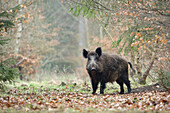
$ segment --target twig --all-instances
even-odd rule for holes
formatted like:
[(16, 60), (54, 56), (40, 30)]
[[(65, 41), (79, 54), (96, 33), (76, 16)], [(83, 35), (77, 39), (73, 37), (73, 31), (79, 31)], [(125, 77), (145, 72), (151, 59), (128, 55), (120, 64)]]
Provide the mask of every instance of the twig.
[(111, 35), (106, 28), (105, 26), (104, 29), (109, 36), (112, 41), (114, 41)]
[(113, 10), (109, 8), (108, 8), (100, 3), (96, 1), (92, 0), (93, 2), (99, 5), (105, 9), (109, 11), (115, 11)]
[(16, 66), (17, 66), (22, 63), (25, 59), (20, 60), (17, 64), (16, 62)]

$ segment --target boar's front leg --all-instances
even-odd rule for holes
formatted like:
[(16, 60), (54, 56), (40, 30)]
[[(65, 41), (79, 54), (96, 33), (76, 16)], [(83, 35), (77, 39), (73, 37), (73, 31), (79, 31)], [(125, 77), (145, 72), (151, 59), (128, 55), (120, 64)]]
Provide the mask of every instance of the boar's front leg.
[(104, 94), (104, 90), (106, 87), (106, 83), (105, 82), (101, 82), (100, 89), (100, 94)]
[(91, 82), (93, 90), (92, 94), (95, 94), (98, 87), (98, 83), (100, 82), (94, 81), (91, 77)]

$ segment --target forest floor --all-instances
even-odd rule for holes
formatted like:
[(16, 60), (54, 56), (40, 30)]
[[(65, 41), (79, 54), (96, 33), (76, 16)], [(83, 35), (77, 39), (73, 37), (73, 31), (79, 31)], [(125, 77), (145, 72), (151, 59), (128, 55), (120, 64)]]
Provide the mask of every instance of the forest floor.
[(129, 113), (134, 112), (138, 112), (142, 113), (151, 112), (161, 113), (170, 112), (170, 92), (169, 92), (162, 88), (157, 84), (137, 87), (136, 84), (132, 84), (132, 92), (129, 94), (118, 94), (119, 87), (116, 83), (112, 84), (108, 84), (104, 95), (99, 95), (99, 87), (95, 95), (91, 94), (91, 87), (90, 83), (83, 82), (81, 83), (67, 82), (63, 82), (57, 83), (53, 81), (39, 82), (24, 82), (20, 81), (13, 85), (8, 85), (6, 91), (0, 90), (0, 111), (6, 113), (10, 112), (14, 113), (21, 112), (74, 112), (101, 112), (108, 113), (115, 112), (122, 113), (126, 112)]

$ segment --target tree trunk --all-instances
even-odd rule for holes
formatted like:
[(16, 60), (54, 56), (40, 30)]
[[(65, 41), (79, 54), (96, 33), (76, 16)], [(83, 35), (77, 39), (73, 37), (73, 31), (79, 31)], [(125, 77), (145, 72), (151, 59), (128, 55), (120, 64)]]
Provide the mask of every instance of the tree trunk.
[(137, 55), (136, 64), (136, 68), (138, 77), (140, 77), (142, 74), (141, 69), (140, 56), (138, 51)]
[(79, 49), (78, 53), (79, 57), (81, 57), (82, 58), (81, 61), (80, 61), (78, 66), (76, 67), (79, 67), (83, 64), (81, 63), (85, 63), (82, 61), (84, 61), (82, 55), (82, 50), (88, 47), (88, 41), (87, 43), (88, 33), (86, 31), (88, 30), (87, 21), (85, 18), (81, 17), (79, 17)]
[(146, 79), (153, 65), (156, 55), (155, 51), (152, 56), (151, 61), (148, 67), (144, 73), (140, 78), (139, 80), (139, 84), (146, 84)]
[(86, 34), (86, 44), (87, 48), (90, 48), (89, 37), (89, 33), (88, 24), (88, 20), (89, 19), (85, 18), (85, 28), (86, 32), (85, 30)]
[(103, 28), (104, 27), (100, 26), (100, 40), (104, 39), (103, 38)]
[[(22, 27), (22, 23), (19, 22), (17, 26), (18, 27), (16, 37), (16, 46), (15, 53), (18, 54), (19, 52), (20, 39), (22, 34), (21, 35)], [(22, 2), (22, 0), (19, 0), (18, 3), (19, 4), (23, 3)], [(20, 14), (21, 16), (21, 13)]]
[(86, 28), (85, 19), (82, 17), (80, 17), (79, 20), (79, 46), (81, 50), (82, 50), (82, 49), (87, 47), (87, 37), (86, 34), (87, 36), (86, 32)]

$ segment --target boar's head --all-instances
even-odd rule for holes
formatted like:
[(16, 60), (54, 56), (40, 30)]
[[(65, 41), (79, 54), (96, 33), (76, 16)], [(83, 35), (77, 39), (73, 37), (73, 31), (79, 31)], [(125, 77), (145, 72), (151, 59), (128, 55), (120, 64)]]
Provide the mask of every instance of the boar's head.
[(103, 68), (103, 66), (101, 60), (102, 52), (101, 47), (99, 47), (94, 51), (85, 51), (87, 50), (83, 49), (83, 54), (84, 58), (87, 58), (88, 59), (87, 63), (86, 68), (89, 73), (91, 73), (96, 72), (94, 73), (98, 72), (102, 72)]

